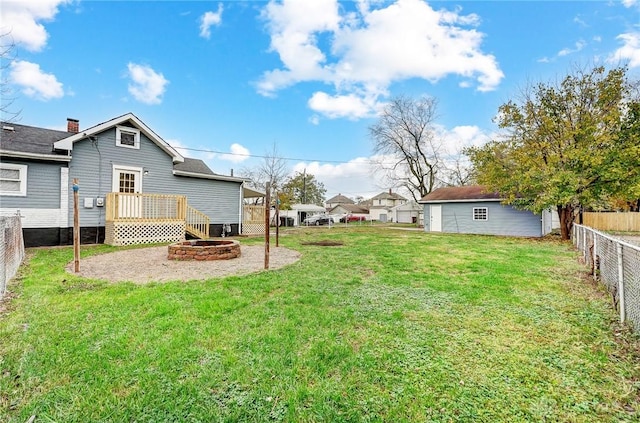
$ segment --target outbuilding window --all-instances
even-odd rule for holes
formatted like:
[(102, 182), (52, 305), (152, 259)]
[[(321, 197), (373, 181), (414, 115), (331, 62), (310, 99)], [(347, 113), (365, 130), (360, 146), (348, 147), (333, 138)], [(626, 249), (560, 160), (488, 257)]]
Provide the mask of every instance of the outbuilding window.
[(488, 220), (488, 208), (486, 207), (474, 207), (473, 210), (473, 219), (474, 221), (478, 220), (480, 221), (484, 221)]
[(13, 196), (26, 196), (27, 192), (27, 165), (18, 165), (16, 164), (0, 163), (0, 195)]

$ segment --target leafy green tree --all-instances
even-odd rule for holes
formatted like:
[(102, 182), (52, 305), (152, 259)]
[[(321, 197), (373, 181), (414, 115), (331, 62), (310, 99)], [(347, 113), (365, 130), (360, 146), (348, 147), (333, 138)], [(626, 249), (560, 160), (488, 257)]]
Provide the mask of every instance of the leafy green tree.
[(321, 206), (324, 204), (326, 190), (323, 184), (315, 179), (314, 175), (308, 174), (305, 172), (297, 172), (294, 176), (290, 177), (283, 186), (280, 197), (282, 209), (289, 208), (291, 204), (299, 203), (308, 204), (315, 204)]
[(569, 239), (572, 225), (581, 208), (603, 206), (615, 195), (630, 195), (628, 181), (637, 181), (640, 170), (640, 156), (637, 151), (638, 141), (637, 120), (632, 119), (637, 110), (637, 99), (633, 98), (633, 87), (627, 76), (627, 67), (619, 67), (606, 71), (604, 67), (596, 67), (589, 71), (577, 70), (556, 84), (540, 83), (525, 90), (519, 102), (510, 101), (499, 107), (498, 124), (504, 133), (502, 138), (465, 151), (474, 165), (476, 180), (490, 189), (498, 191), (508, 204), (537, 213), (549, 208), (557, 209), (560, 219), (562, 239)]

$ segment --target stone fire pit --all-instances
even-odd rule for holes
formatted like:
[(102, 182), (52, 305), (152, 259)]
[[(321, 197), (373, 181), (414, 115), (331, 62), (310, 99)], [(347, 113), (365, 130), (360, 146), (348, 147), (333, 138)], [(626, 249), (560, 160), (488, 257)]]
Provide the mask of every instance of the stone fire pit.
[(239, 241), (233, 240), (191, 240), (189, 241), (184, 241), (172, 244), (168, 246), (168, 254), (167, 258), (170, 260), (196, 260), (200, 261), (221, 260), (226, 260), (240, 257), (241, 254)]

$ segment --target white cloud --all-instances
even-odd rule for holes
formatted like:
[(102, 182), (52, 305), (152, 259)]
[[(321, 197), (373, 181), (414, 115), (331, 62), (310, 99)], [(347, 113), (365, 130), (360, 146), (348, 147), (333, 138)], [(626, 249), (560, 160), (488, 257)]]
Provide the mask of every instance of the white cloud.
[(614, 52), (607, 60), (612, 63), (623, 61), (628, 61), (631, 68), (640, 67), (640, 32), (633, 32), (619, 35), (616, 38), (622, 41), (623, 45)]
[(0, 10), (0, 20), (2, 23), (2, 33), (8, 32), (13, 42), (24, 47), (27, 50), (36, 52), (43, 49), (47, 43), (48, 35), (43, 24), (39, 21), (52, 21), (58, 11), (58, 6), (63, 5), (70, 2), (70, 0), (21, 0), (19, 1), (3, 1)]
[(622, 4), (626, 7), (628, 8), (633, 7), (633, 6), (638, 4), (639, 3), (638, 0), (622, 0)]
[(311, 109), (330, 118), (340, 118), (344, 117), (352, 119), (356, 119), (371, 116), (373, 111), (378, 109), (379, 105), (371, 98), (362, 98), (355, 94), (341, 95), (331, 96), (323, 92), (315, 92), (309, 100), (308, 105)]
[(219, 3), (217, 12), (208, 11), (200, 17), (200, 36), (204, 38), (209, 39), (211, 34), (210, 31), (211, 26), (219, 26), (222, 21), (222, 17), (223, 7), (222, 3)]
[(128, 65), (128, 76), (131, 80), (128, 89), (129, 93), (137, 100), (146, 104), (160, 104), (167, 85), (170, 82), (160, 73), (155, 72), (150, 66), (130, 63)]
[(360, 196), (368, 198), (388, 189), (386, 186), (381, 173), (376, 171), (372, 158), (361, 157), (352, 160), (347, 163), (335, 164), (324, 164), (317, 162), (299, 162), (293, 166), (291, 175), (303, 171), (314, 176), (316, 180), (322, 183), (327, 190), (327, 198), (336, 195), (340, 193), (348, 197), (353, 198)]
[(370, 115), (378, 105), (378, 98), (388, 95), (388, 87), (395, 81), (419, 78), (434, 82), (450, 75), (456, 75), (464, 80), (462, 86), (474, 85), (478, 91), (489, 91), (495, 89), (504, 76), (494, 56), (480, 51), (484, 35), (476, 29), (480, 19), (476, 14), (462, 15), (460, 11), (434, 10), (423, 0), (398, 0), (393, 3), (360, 1), (356, 6), (356, 11), (348, 12), (335, 0), (304, 2), (292, 0), (277, 2), (272, 0), (262, 12), (271, 36), (271, 51), (278, 53), (283, 66), (263, 73), (257, 84), (258, 91), (265, 96), (273, 95), (279, 90), (303, 81), (317, 81), (333, 85), (335, 93), (316, 92), (307, 104), (314, 110), (331, 118), (343, 117), (356, 118)]
[(24, 94), (30, 97), (45, 101), (57, 98), (60, 98), (64, 96), (63, 84), (58, 81), (54, 75), (43, 72), (38, 64), (25, 61), (13, 61), (10, 65), (10, 74), (9, 76), (10, 82), (21, 87)]
[(249, 158), (250, 152), (247, 148), (237, 143), (233, 143), (230, 147), (230, 154), (221, 154), (219, 157), (220, 160), (229, 161), (233, 163), (239, 163), (243, 162)]
[(463, 125), (449, 129), (439, 126), (436, 129), (440, 137), (443, 141), (443, 152), (445, 160), (449, 160), (454, 159), (461, 154), (463, 149), (467, 147), (483, 145), (490, 140), (490, 136), (482, 131), (478, 126), (467, 125)]
[(580, 51), (587, 45), (585, 41), (581, 40), (580, 40), (575, 43), (575, 44), (574, 48), (566, 48), (561, 50), (556, 54), (559, 56), (566, 56), (570, 54), (575, 53)]

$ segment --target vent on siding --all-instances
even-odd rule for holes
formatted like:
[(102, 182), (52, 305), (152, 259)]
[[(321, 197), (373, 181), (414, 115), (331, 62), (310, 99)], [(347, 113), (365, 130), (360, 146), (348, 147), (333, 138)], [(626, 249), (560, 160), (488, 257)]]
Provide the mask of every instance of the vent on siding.
[(12, 126), (5, 125), (1, 128), (4, 130), (9, 131), (15, 131), (15, 128)]

